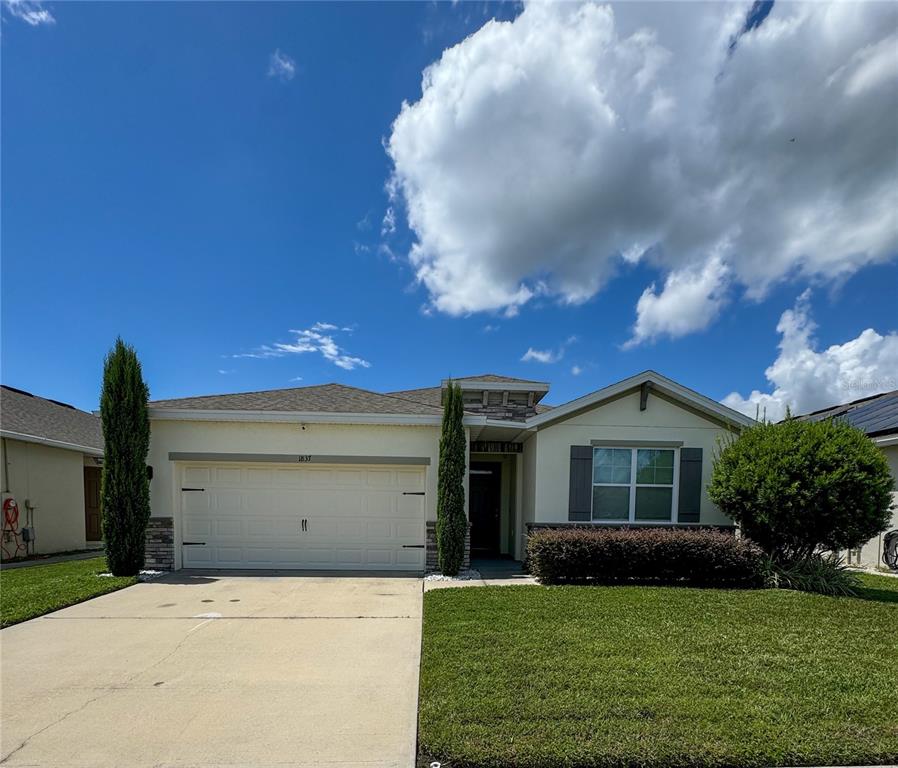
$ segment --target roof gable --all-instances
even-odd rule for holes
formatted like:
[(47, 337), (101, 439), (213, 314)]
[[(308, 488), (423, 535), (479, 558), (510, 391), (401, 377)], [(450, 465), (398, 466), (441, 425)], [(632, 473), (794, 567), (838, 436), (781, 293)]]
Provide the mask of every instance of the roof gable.
[(754, 424), (754, 420), (672, 380), (654, 371), (648, 370), (556, 407), (527, 421), (527, 426), (537, 429), (566, 420), (586, 411), (599, 407), (603, 404), (648, 385), (650, 398), (652, 392), (663, 395), (667, 399), (671, 400), (712, 420), (737, 429)]

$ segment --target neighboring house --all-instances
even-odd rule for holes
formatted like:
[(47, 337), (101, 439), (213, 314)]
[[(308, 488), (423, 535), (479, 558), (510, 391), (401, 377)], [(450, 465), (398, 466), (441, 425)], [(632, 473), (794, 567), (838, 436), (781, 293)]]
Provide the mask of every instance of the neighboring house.
[[(18, 541), (24, 538), (20, 529), (27, 526), (34, 535), (28, 546), (28, 554), (45, 554), (101, 546), (100, 497), (100, 470), (103, 454), (102, 427), (98, 417), (63, 403), (35, 396), (22, 390), (2, 385), (0, 389), (0, 468), (2, 472), (2, 496), (4, 504), (12, 497), (19, 509)], [(17, 550), (17, 542), (5, 518), (3, 522), (3, 549), (11, 555)], [(18, 546), (18, 555), (25, 554)]]
[[(796, 417), (802, 420), (818, 421), (830, 418), (842, 420), (863, 431), (883, 452), (896, 482), (896, 489), (893, 493), (893, 505), (891, 522), (887, 532), (898, 528), (898, 390), (894, 390)], [(848, 563), (868, 567), (885, 567), (882, 559), (884, 533), (872, 539), (858, 549), (846, 551), (843, 555)]]
[[(435, 532), (438, 458), (443, 385), (383, 394), (338, 384), (151, 402), (152, 517), (148, 534), (149, 565), (176, 567), (227, 568), (394, 569), (420, 571), (436, 564)], [(555, 408), (540, 405), (549, 388), (547, 383), (490, 375), (461, 378), (469, 447), (466, 492), (472, 556), (524, 558), (528, 528), (546, 524), (733, 526), (705, 495), (717, 441), (754, 421), (651, 370)]]

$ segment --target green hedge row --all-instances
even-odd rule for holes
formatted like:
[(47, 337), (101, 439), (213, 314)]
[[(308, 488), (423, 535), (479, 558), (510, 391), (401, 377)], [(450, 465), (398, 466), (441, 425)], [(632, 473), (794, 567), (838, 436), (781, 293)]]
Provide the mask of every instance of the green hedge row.
[(528, 540), (528, 565), (531, 573), (546, 584), (587, 582), (616, 583), (632, 581), (665, 584), (687, 584), (696, 586), (759, 587), (764, 583), (763, 552), (750, 541), (725, 532), (701, 529), (628, 528), (583, 528), (543, 529), (532, 532)]

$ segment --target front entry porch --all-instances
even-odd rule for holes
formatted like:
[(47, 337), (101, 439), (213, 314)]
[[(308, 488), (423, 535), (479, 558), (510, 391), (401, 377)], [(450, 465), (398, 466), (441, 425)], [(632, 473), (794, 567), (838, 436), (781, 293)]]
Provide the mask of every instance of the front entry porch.
[(497, 453), (471, 452), (469, 460), (468, 487), (468, 509), (471, 541), (470, 556), (472, 560), (494, 560), (513, 557), (515, 553), (514, 545), (519, 519), (519, 453)]

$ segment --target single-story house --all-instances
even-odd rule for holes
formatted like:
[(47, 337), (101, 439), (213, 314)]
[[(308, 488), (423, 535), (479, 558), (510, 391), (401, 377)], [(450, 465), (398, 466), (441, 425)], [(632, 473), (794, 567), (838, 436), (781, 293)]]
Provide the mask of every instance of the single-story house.
[[(831, 418), (843, 420), (864, 432), (883, 453), (888, 463), (898, 488), (898, 390), (870, 396), (847, 403), (830, 407), (797, 417), (797, 419), (818, 421)], [(884, 533), (875, 537), (858, 549), (850, 550), (843, 553), (844, 560), (851, 565), (886, 568), (882, 561)], [(898, 489), (893, 492), (892, 520), (887, 531), (898, 529)]]
[[(435, 533), (441, 404), (447, 381), (434, 387), (382, 393), (339, 384), (151, 401), (151, 519), (148, 531), (148, 566), (181, 568), (253, 568), (426, 570), (436, 565)], [(733, 526), (705, 495), (717, 441), (754, 421), (651, 370), (552, 408), (541, 403), (549, 391), (548, 383), (488, 374), (454, 379), (462, 388), (468, 446), (466, 494), (471, 556), (524, 558), (528, 529), (546, 524)]]
[[(39, 397), (25, 391), (3, 385), (0, 389), (0, 466), (2, 470), (3, 530), (1, 535), (3, 558), (35, 554), (44, 554), (101, 547), (100, 476), (104, 446), (100, 418), (61, 402)], [(5, 513), (14, 502), (18, 510), (18, 520), (14, 525)]]

